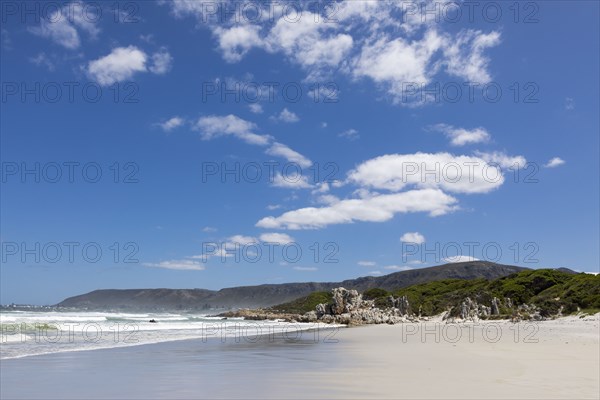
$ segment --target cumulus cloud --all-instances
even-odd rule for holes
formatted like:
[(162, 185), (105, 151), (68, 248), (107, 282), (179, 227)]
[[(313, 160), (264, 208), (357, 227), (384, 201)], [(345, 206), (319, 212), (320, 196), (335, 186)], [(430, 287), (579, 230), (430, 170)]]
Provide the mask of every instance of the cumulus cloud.
[(197, 271), (204, 270), (205, 266), (200, 262), (192, 260), (185, 259), (183, 260), (174, 260), (164, 261), (157, 263), (145, 263), (142, 265), (149, 267), (161, 268), (165, 269), (178, 270), (193, 270)]
[(522, 156), (510, 156), (503, 152), (484, 152), (476, 151), (475, 154), (482, 159), (491, 164), (497, 165), (504, 169), (515, 168), (523, 168), (526, 166), (527, 162), (526, 158)]
[(420, 245), (421, 244), (425, 243), (425, 237), (421, 234), (418, 232), (407, 232), (400, 237), (400, 241), (406, 243), (412, 243)]
[(485, 31), (469, 29), (456, 30), (452, 29), (444, 30), (444, 25), (416, 13), (407, 12), (404, 2), (382, 1), (377, 2), (359, 1), (336, 2), (335, 22), (328, 19), (324, 12), (318, 13), (301, 5), (296, 19), (292, 20), (281, 12), (282, 7), (269, 4), (260, 5), (262, 18), (257, 18), (253, 21), (232, 16), (217, 21), (192, 2), (186, 1), (168, 2), (177, 17), (193, 15), (212, 31), (222, 57), (229, 62), (239, 62), (252, 49), (261, 49), (266, 52), (283, 56), (286, 60), (306, 70), (308, 81), (320, 81), (337, 71), (356, 79), (367, 78), (389, 93), (395, 102), (400, 102), (407, 83), (429, 85), (435, 77), (442, 73), (483, 84), (491, 80), (489, 69), (490, 61), (486, 51), (502, 42), (499, 31)]
[(89, 62), (87, 71), (89, 75), (95, 79), (101, 85), (110, 85), (116, 82), (127, 80), (132, 78), (135, 73), (140, 72), (145, 72), (146, 68), (147, 54), (134, 46), (120, 47), (113, 49), (111, 53), (94, 61)]
[(217, 39), (219, 47), (222, 53), (223, 57), (227, 62), (234, 63), (239, 61), (245, 56), (248, 51), (254, 47), (258, 47), (262, 45), (262, 41), (259, 35), (260, 27), (255, 25), (246, 25), (236, 26), (229, 28), (223, 28), (218, 26), (213, 29), (213, 33)]
[(240, 234), (229, 237), (227, 240), (227, 242), (238, 245), (243, 246), (251, 244), (254, 244), (259, 242), (257, 238), (251, 236), (239, 235)]
[(89, 76), (97, 81), (100, 85), (107, 86), (117, 82), (124, 81), (132, 79), (135, 74), (149, 71), (156, 74), (162, 74), (166, 73), (170, 65), (171, 57), (166, 50), (156, 53), (152, 57), (152, 62), (149, 68), (147, 67), (148, 56), (145, 52), (135, 46), (129, 46), (127, 47), (118, 47), (112, 50), (110, 54), (95, 60), (89, 62), (87, 68), (87, 72)]
[(447, 72), (452, 75), (463, 78), (470, 82), (486, 83), (490, 81), (491, 77), (488, 71), (489, 58), (484, 55), (484, 51), (488, 48), (496, 46), (500, 43), (500, 33), (495, 31), (485, 34), (480, 31), (467, 30), (463, 30), (456, 35), (452, 40), (447, 40), (444, 46), (445, 63), (447, 66)]
[(366, 43), (362, 48), (361, 52), (356, 61), (352, 72), (355, 77), (368, 77), (378, 83), (387, 83), (389, 87), (389, 92), (394, 94), (402, 92), (404, 83), (426, 84), (430, 82), (431, 76), (435, 71), (435, 67), (429, 64), (434, 53), (441, 49), (444, 44), (444, 39), (434, 30), (428, 30), (422, 39), (410, 41), (400, 37), (391, 39), (388, 35), (383, 35), (376, 40)]
[(288, 229), (292, 230), (305, 229), (317, 229), (336, 224), (345, 224), (357, 222), (383, 222), (392, 219), (396, 213), (406, 213), (425, 212), (433, 216), (443, 215), (454, 210), (457, 200), (437, 189), (422, 189), (393, 194), (383, 195), (362, 199), (347, 199), (328, 206), (318, 208), (310, 207), (287, 212), (278, 217), (266, 217), (257, 222), (256, 226), (268, 229)]
[(231, 114), (226, 116), (219, 116), (213, 115), (200, 118), (195, 125), (195, 129), (200, 131), (203, 140), (210, 140), (218, 137), (232, 135), (250, 144), (265, 146), (269, 143), (271, 137), (264, 135), (259, 135), (252, 132), (257, 128), (254, 123), (244, 120)]
[(264, 39), (265, 49), (270, 52), (280, 52), (303, 67), (314, 67), (318, 68), (338, 66), (352, 47), (353, 39), (349, 34), (330, 32), (335, 29), (335, 24), (327, 23), (314, 23), (321, 17), (306, 11), (301, 14), (299, 21), (291, 22), (284, 17), (280, 18), (272, 28)]
[(286, 234), (282, 233), (264, 233), (266, 234), (261, 234), (259, 237), (262, 242), (271, 243), (276, 243), (282, 245), (283, 245), (294, 242), (294, 238)]
[(165, 49), (161, 49), (160, 51), (153, 54), (151, 58), (151, 64), (148, 68), (150, 72), (160, 75), (167, 73), (171, 69), (172, 65), (173, 59), (169, 52)]
[(70, 50), (78, 49), (81, 45), (81, 41), (79, 31), (85, 31), (91, 38), (95, 38), (100, 31), (92, 17), (87, 14), (88, 11), (84, 9), (82, 4), (74, 2), (64, 6), (61, 10), (54, 11), (46, 18), (41, 18), (39, 26), (28, 28), (29, 32), (39, 36), (47, 38), (51, 40), (55, 43)]
[(272, 185), (275, 187), (293, 189), (309, 189), (313, 187), (308, 181), (307, 177), (299, 174), (291, 175), (283, 175), (280, 173), (276, 173), (273, 179)]
[(250, 111), (255, 114), (262, 114), (264, 111), (262, 105), (257, 103), (252, 103), (248, 106), (250, 110)]
[(183, 125), (185, 121), (180, 117), (176, 116), (171, 118), (164, 122), (158, 124), (165, 132), (169, 132)]
[(454, 127), (446, 124), (438, 124), (431, 127), (432, 130), (438, 131), (443, 133), (450, 139), (450, 143), (454, 146), (463, 146), (468, 144), (483, 143), (490, 141), (491, 136), (485, 129), (480, 127), (469, 130), (467, 129)]
[(491, 165), (483, 158), (468, 156), (457, 156), (447, 153), (417, 153), (413, 154), (394, 154), (377, 157), (364, 162), (348, 173), (348, 180), (363, 187), (386, 190), (396, 192), (411, 186), (419, 188), (438, 188), (455, 193), (486, 193), (496, 189), (502, 185), (504, 180), (501, 170), (497, 166)]
[(273, 156), (278, 156), (284, 158), (289, 162), (298, 164), (301, 168), (309, 168), (312, 164), (311, 160), (310, 160), (301, 154), (293, 150), (287, 146), (277, 142), (274, 142), (266, 151), (266, 153)]
[(277, 120), (288, 123), (294, 123), (299, 121), (300, 120), (298, 116), (294, 113), (290, 111), (286, 108), (284, 108), (280, 113), (280, 114), (273, 118)]
[(555, 157), (550, 160), (544, 165), (547, 168), (554, 168), (562, 165), (566, 162), (562, 159), (558, 157)]

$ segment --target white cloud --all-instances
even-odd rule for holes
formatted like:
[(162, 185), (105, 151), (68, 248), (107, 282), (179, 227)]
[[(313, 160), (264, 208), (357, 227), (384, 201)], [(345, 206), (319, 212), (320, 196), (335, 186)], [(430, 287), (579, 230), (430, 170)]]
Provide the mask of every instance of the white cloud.
[(421, 234), (418, 232), (407, 232), (400, 237), (400, 241), (406, 243), (413, 243), (419, 245), (425, 243), (425, 237)]
[(315, 194), (320, 194), (329, 192), (330, 188), (329, 183), (327, 182), (322, 182), (316, 185), (317, 187), (310, 193)]
[(73, 2), (67, 5), (61, 9), (53, 12), (45, 18), (40, 18), (40, 26), (27, 28), (31, 33), (43, 37), (48, 38), (57, 44), (73, 51), (81, 46), (81, 40), (79, 34), (78, 29), (86, 31), (91, 38), (95, 38), (100, 31), (93, 20), (93, 18), (87, 14), (88, 10), (84, 9), (82, 4)]
[(447, 263), (458, 263), (463, 262), (478, 261), (480, 260), (471, 256), (457, 255), (455, 256), (448, 257), (441, 260)]
[(342, 132), (337, 135), (340, 137), (342, 137), (352, 141), (358, 139), (360, 136), (357, 130), (355, 129), (349, 129), (347, 130)]
[(480, 31), (466, 30), (458, 33), (451, 41), (447, 41), (444, 47), (445, 62), (447, 66), (447, 73), (460, 77), (470, 82), (485, 83), (489, 82), (491, 78), (487, 70), (490, 59), (484, 56), (484, 51), (488, 48), (496, 46), (500, 43), (500, 33), (495, 31), (485, 34)]
[(208, 233), (216, 232), (217, 230), (216, 228), (208, 226), (207, 226), (202, 229), (203, 232)]
[(316, 267), (308, 267), (296, 266), (292, 268), (295, 269), (293, 270), (308, 272), (312, 271), (316, 271), (319, 269)]
[(29, 60), (34, 64), (38, 66), (44, 66), (50, 71), (54, 71), (56, 67), (55, 63), (51, 59), (49, 56), (47, 56), (45, 52), (41, 52), (35, 57), (31, 57)]
[(242, 119), (231, 114), (226, 116), (217, 116), (213, 115), (200, 118), (195, 125), (195, 129), (200, 131), (203, 140), (210, 140), (217, 137), (231, 135), (236, 137), (250, 144), (265, 146), (269, 143), (271, 137), (264, 135), (259, 135), (252, 132), (257, 128), (255, 124)]
[(555, 157), (550, 160), (545, 165), (546, 168), (552, 168), (560, 166), (566, 163), (565, 162), (563, 159), (562, 159), (558, 157)]
[(294, 238), (286, 234), (282, 233), (264, 233), (266, 234), (261, 234), (259, 237), (262, 242), (272, 243), (276, 243), (282, 245), (283, 245), (294, 242)]
[(277, 142), (274, 142), (266, 151), (267, 154), (274, 156), (278, 156), (284, 158), (289, 162), (298, 164), (301, 168), (309, 168), (312, 164), (311, 160), (310, 160), (301, 154), (293, 150), (287, 146)]
[(321, 204), (332, 205), (339, 202), (340, 200), (337, 196), (326, 194), (327, 195), (322, 195), (317, 197), (317, 202)]
[(265, 48), (270, 52), (282, 52), (293, 61), (306, 68), (314, 68), (333, 67), (338, 66), (347, 55), (353, 44), (352, 36), (344, 33), (336, 34), (327, 34), (327, 31), (333, 30), (336, 24), (315, 22), (316, 19), (321, 17), (309, 12), (302, 12), (299, 21), (290, 21), (283, 17), (278, 20), (265, 38)]
[(575, 109), (575, 102), (573, 98), (568, 97), (566, 98), (565, 99), (565, 109), (569, 111), (571, 111)]
[(165, 132), (169, 132), (176, 128), (177, 128), (183, 125), (185, 121), (182, 117), (175, 116), (164, 122), (158, 124)]
[(300, 120), (298, 116), (294, 113), (290, 111), (286, 108), (284, 108), (279, 115), (275, 117), (275, 119), (283, 122), (290, 123), (294, 123), (299, 121)]
[(358, 261), (358, 263), (356, 263), (360, 266), (367, 267), (372, 267), (376, 266), (376, 262), (370, 261)]
[(527, 160), (522, 156), (510, 156), (502, 152), (491, 152), (493, 153), (476, 151), (475, 154), (484, 160), (488, 163), (497, 165), (504, 169), (515, 168), (523, 168), (527, 165)]
[(382, 272), (378, 270), (373, 270), (375, 271), (371, 271), (370, 270), (369, 275), (382, 275)]
[(450, 143), (454, 146), (463, 146), (468, 144), (483, 143), (490, 141), (491, 136), (485, 129), (480, 127), (470, 130), (462, 128), (457, 128), (450, 125), (442, 124), (438, 124), (431, 127), (431, 129), (444, 133), (450, 140)]
[(164, 261), (157, 263), (145, 263), (142, 265), (149, 267), (161, 268), (175, 270), (194, 270), (198, 271), (206, 269), (203, 264), (199, 262), (191, 260), (183, 260), (176, 260)]
[(147, 64), (149, 58), (147, 54), (136, 46), (129, 46), (127, 47), (118, 47), (113, 49), (110, 54), (95, 60), (89, 62), (87, 68), (87, 74), (101, 85), (106, 86), (110, 85), (114, 83), (131, 79), (136, 73), (145, 72), (151, 72), (155, 74), (165, 74), (170, 69), (172, 58), (166, 49), (152, 55), (149, 68)]
[(278, 204), (274, 205), (268, 205), (266, 208), (269, 210), (273, 210), (280, 209), (282, 206)]
[(151, 58), (152, 63), (148, 68), (150, 72), (160, 75), (167, 73), (171, 69), (172, 65), (173, 59), (169, 52), (165, 49), (161, 49), (160, 51), (153, 54)]
[(436, 69), (430, 64), (432, 56), (445, 45), (444, 38), (439, 35), (436, 30), (432, 29), (427, 31), (421, 40), (409, 41), (399, 37), (392, 39), (386, 35), (381, 35), (376, 40), (368, 42), (364, 45), (352, 71), (355, 77), (368, 77), (378, 83), (386, 83), (390, 85), (389, 92), (396, 93), (403, 91), (402, 85), (406, 83), (428, 84)]
[[(336, 2), (334, 20), (328, 19), (324, 10), (317, 15), (306, 7), (291, 19), (287, 14), (282, 12), (283, 5), (268, 2), (264, 4), (256, 3), (262, 17), (252, 21), (232, 15), (218, 17), (206, 13), (202, 6), (191, 1), (168, 1), (175, 17), (194, 16), (212, 31), (223, 58), (229, 62), (239, 62), (252, 48), (261, 49), (272, 54), (282, 55), (286, 60), (303, 68), (307, 74), (306, 81), (321, 81), (337, 71), (355, 78), (369, 78), (393, 96), (393, 100), (398, 103), (406, 83), (429, 84), (436, 75), (442, 72), (482, 84), (490, 81), (488, 49), (500, 43), (500, 33), (496, 31), (485, 32), (471, 29), (449, 29), (444, 32), (444, 25), (429, 16), (424, 17), (420, 12), (412, 13), (406, 11), (405, 2), (389, 1), (350, 1)], [(427, 6), (445, 4), (447, 0), (427, 2)], [(417, 105), (427, 103), (422, 101), (415, 101)]]
[(262, 105), (258, 103), (252, 103), (248, 106), (250, 110), (250, 111), (255, 114), (262, 114), (264, 111)]
[[(199, 118), (193, 129), (201, 132), (201, 136), (203, 140), (211, 140), (218, 137), (225, 136), (234, 136), (250, 144), (262, 146), (270, 146), (265, 150), (265, 154), (285, 158), (288, 162), (297, 163), (300, 168), (309, 168), (312, 164), (311, 160), (283, 144), (278, 142), (274, 142), (272, 136), (266, 135), (260, 135), (253, 132), (257, 129), (257, 125), (231, 114), (226, 116), (219, 116), (213, 115)], [(278, 173), (274, 178), (273, 185), (277, 187), (298, 188), (308, 188), (312, 187), (307, 181), (306, 177), (288, 174), (285, 177)]]
[(384, 269), (389, 270), (401, 271), (405, 271), (412, 270), (413, 268), (409, 266), (401, 266), (395, 265), (391, 265), (389, 266), (385, 266)]
[(107, 86), (120, 81), (131, 79), (136, 72), (146, 72), (147, 54), (134, 46), (128, 47), (120, 47), (113, 49), (110, 54), (93, 61), (89, 62), (87, 70), (89, 75), (97, 81), (101, 85)]
[(322, 208), (310, 207), (287, 212), (278, 217), (266, 217), (257, 222), (256, 226), (269, 229), (317, 229), (336, 224), (345, 224), (359, 221), (366, 222), (381, 222), (390, 220), (398, 213), (426, 212), (433, 216), (443, 215), (454, 210), (457, 200), (439, 190), (433, 189), (423, 189), (394, 194), (382, 195), (364, 199), (352, 199), (342, 200), (334, 204)]
[(496, 189), (503, 184), (504, 178), (500, 169), (496, 166), (491, 165), (482, 158), (467, 156), (457, 156), (447, 153), (416, 153), (414, 154), (394, 154), (377, 157), (364, 162), (348, 173), (348, 180), (366, 188), (382, 189), (397, 192), (409, 186), (415, 186), (419, 188), (439, 188), (455, 193), (486, 193)]
[(228, 28), (223, 28), (218, 26), (213, 29), (213, 33), (217, 38), (223, 57), (226, 61), (232, 63), (240, 61), (247, 53), (251, 48), (262, 46), (262, 41), (259, 35), (260, 27), (255, 25), (241, 25)]
[(233, 236), (232, 236), (227, 239), (228, 243), (235, 244), (242, 246), (258, 243), (259, 242), (257, 238), (251, 236), (239, 235), (235, 235)]
[(280, 173), (276, 173), (273, 179), (272, 186), (281, 188), (298, 189), (309, 189), (314, 187), (308, 183), (307, 177), (299, 174), (293, 175), (285, 175), (285, 176)]

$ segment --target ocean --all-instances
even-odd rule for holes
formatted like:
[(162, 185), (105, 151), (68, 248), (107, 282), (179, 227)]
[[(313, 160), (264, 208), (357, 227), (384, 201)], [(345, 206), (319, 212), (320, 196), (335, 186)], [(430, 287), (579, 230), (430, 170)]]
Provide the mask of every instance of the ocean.
[(215, 341), (222, 343), (253, 343), (280, 340), (286, 341), (327, 340), (327, 335), (331, 335), (333, 326), (322, 324), (291, 323), (277, 320), (273, 321), (246, 321), (240, 318), (223, 318), (194, 313), (131, 313), (75, 311), (64, 312), (14, 311), (1, 311), (0, 316), (0, 359), (9, 359), (57, 353), (116, 348), (192, 339), (198, 339), (202, 342)]

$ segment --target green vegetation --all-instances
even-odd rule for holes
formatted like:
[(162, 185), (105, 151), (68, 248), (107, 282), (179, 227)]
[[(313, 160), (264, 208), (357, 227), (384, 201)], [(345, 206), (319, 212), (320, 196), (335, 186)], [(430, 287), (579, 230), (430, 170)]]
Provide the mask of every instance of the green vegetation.
[[(480, 304), (490, 307), (493, 297), (498, 298), (499, 315), (490, 316), (491, 319), (508, 318), (517, 313), (517, 307), (524, 304), (536, 306), (543, 317), (556, 316), (560, 310), (563, 315), (580, 312), (590, 314), (600, 312), (600, 275), (582, 274), (572, 274), (552, 269), (541, 269), (537, 270), (527, 270), (490, 281), (482, 278), (470, 280), (449, 279), (414, 285), (391, 292), (378, 288), (373, 288), (363, 291), (364, 300), (373, 300), (378, 308), (389, 308), (389, 296), (399, 297), (406, 296), (409, 302), (412, 313), (427, 316), (436, 315), (451, 309), (453, 314), (458, 313), (460, 304), (468, 297)], [(332, 295), (328, 292), (314, 292), (308, 296), (280, 305), (272, 307), (271, 311), (302, 314), (314, 310), (317, 304), (330, 302)], [(530, 310), (521, 310), (521, 316), (528, 319)], [(510, 297), (510, 304), (506, 299)]]
[[(500, 317), (508, 317), (514, 313), (518, 305), (525, 304), (532, 304), (540, 308), (540, 312), (542, 316), (556, 315), (561, 308), (564, 315), (574, 313), (581, 309), (600, 309), (600, 276), (588, 274), (571, 274), (555, 270), (545, 269), (524, 271), (491, 281), (483, 279), (467, 280), (459, 280), (455, 279), (438, 281), (415, 285), (395, 291), (394, 296), (407, 296), (413, 312), (418, 312), (420, 306), (422, 315), (435, 315), (457, 306), (468, 296), (479, 303), (489, 306), (494, 296), (500, 300), (499, 308)], [(507, 306), (505, 298), (511, 298), (512, 307)]]
[(292, 313), (303, 314), (310, 311), (314, 311), (317, 305), (323, 303), (329, 303), (332, 298), (332, 294), (329, 292), (313, 292), (307, 296), (294, 300), (290, 302), (275, 306), (271, 307), (270, 310), (279, 312), (284, 313)]
[(374, 300), (375, 306), (379, 308), (386, 308), (390, 306), (389, 300), (389, 296), (393, 294), (383, 289), (377, 288), (368, 289), (362, 293), (363, 299), (368, 300)]

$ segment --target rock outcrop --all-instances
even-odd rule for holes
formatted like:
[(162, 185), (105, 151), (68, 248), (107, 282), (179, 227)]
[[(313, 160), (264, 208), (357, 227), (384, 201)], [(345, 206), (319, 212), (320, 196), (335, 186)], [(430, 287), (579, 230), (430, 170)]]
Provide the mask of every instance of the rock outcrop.
[[(409, 312), (410, 306), (406, 297), (395, 298), (391, 295), (388, 299), (390, 307), (385, 309), (377, 308), (373, 300), (366, 300), (362, 298), (362, 295), (355, 290), (349, 290), (342, 287), (332, 289), (332, 301), (328, 304), (319, 304), (314, 312), (318, 322), (354, 325), (373, 324), (392, 324), (416, 320), (414, 316)], [(312, 312), (303, 315), (306, 317), (310, 314), (312, 318)]]

